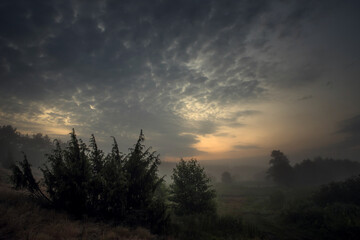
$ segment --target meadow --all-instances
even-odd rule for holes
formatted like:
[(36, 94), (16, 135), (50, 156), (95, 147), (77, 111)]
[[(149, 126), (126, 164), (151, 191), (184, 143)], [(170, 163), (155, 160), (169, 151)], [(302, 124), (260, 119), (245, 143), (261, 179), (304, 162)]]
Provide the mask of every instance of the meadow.
[(272, 239), (280, 235), (285, 239), (297, 239), (290, 230), (289, 233), (278, 225), (280, 212), (287, 202), (286, 198), (294, 197), (294, 193), (289, 189), (272, 185), (265, 182), (237, 182), (229, 184), (219, 183), (214, 184), (217, 194), (218, 214), (224, 216), (237, 216), (241, 217), (243, 222), (249, 226), (253, 227), (254, 231), (263, 239)]
[[(216, 192), (217, 217), (211, 217), (204, 215), (177, 217), (172, 215), (172, 223), (167, 235), (154, 235), (150, 230), (140, 227), (128, 227), (105, 222), (86, 216), (79, 219), (63, 211), (56, 210), (32, 198), (24, 191), (16, 191), (12, 189), (8, 178), (10, 174), (10, 170), (0, 169), (0, 239), (102, 239), (106, 240), (119, 239), (219, 239), (262, 239), (266, 240), (279, 239), (290, 239), (294, 240), (307, 239), (357, 239), (360, 228), (360, 209), (357, 200), (357, 193), (353, 190), (359, 188), (359, 178), (353, 178), (341, 183), (307, 187), (286, 187), (267, 182), (253, 181), (227, 183), (215, 182), (213, 186)], [(346, 191), (351, 191), (353, 195), (346, 198), (338, 199), (339, 195), (347, 196)], [(326, 204), (322, 203), (325, 197)], [(343, 193), (339, 194), (340, 189)]]
[(360, 229), (359, 187), (360, 177), (353, 177), (341, 182), (335, 182), (319, 186), (295, 187), (284, 187), (258, 182), (236, 182), (231, 184), (217, 183), (214, 185), (217, 192), (218, 212), (221, 215), (234, 216), (240, 216), (244, 224), (253, 226), (255, 234), (262, 239), (291, 239), (295, 240), (299, 239), (357, 239)]

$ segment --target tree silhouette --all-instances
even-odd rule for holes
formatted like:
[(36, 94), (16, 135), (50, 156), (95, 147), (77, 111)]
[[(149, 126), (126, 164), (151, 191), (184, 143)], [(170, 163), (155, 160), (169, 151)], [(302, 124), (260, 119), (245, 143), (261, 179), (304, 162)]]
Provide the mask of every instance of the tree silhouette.
[(26, 153), (29, 163), (34, 166), (39, 166), (44, 163), (46, 159), (45, 154), (50, 152), (53, 147), (53, 145), (48, 136), (40, 133), (31, 136), (27, 135), (23, 135), (15, 128), (10, 125), (5, 126), (0, 126), (0, 163), (3, 167), (8, 168), (14, 163), (18, 161), (22, 161), (23, 157), (22, 152)]
[[(124, 170), (127, 181), (128, 192), (127, 193), (127, 212), (130, 222), (151, 222), (149, 218), (149, 213), (154, 214), (158, 210), (162, 212), (164, 207), (164, 204), (157, 202), (153, 202), (156, 190), (163, 180), (163, 178), (159, 178), (157, 174), (160, 161), (159, 156), (155, 152), (151, 152), (151, 148), (146, 149), (143, 143), (145, 139), (142, 130), (141, 130), (138, 141), (130, 151), (124, 162)], [(131, 216), (134, 219), (130, 219)]]
[(156, 193), (159, 186), (163, 181), (157, 174), (160, 161), (159, 156), (143, 145), (144, 137), (142, 130), (137, 142), (127, 156), (120, 152), (115, 138), (113, 138), (113, 144), (111, 152), (105, 156), (102, 150), (98, 148), (95, 137), (91, 135), (89, 148), (77, 137), (74, 128), (66, 148), (62, 149), (59, 142), (55, 140), (55, 148), (48, 156), (48, 163), (41, 169), (44, 177), (44, 183), (48, 197), (42, 193), (39, 187), (39, 182), (35, 181), (26, 157), (20, 164), (21, 169), (17, 166), (13, 167), (12, 181), (16, 189), (25, 188), (39, 198), (44, 198), (50, 201), (55, 207), (64, 209), (79, 217), (85, 214), (113, 220), (117, 223), (122, 223), (135, 226), (140, 225), (148, 227), (157, 233), (164, 231), (169, 222), (169, 217), (167, 213), (167, 206), (163, 197), (159, 197)]
[(26, 156), (24, 153), (24, 158), (22, 159), (24, 160), (19, 163), (20, 167), (16, 165), (12, 165), (12, 170), (13, 174), (10, 177), (10, 181), (12, 182), (13, 186), (16, 190), (22, 189), (26, 189), (27, 190), (34, 196), (39, 199), (46, 199), (47, 201), (51, 201), (50, 200), (41, 190), (39, 186), (39, 182), (35, 180), (35, 179), (32, 173), (31, 166), (28, 161)]
[(77, 215), (80, 215), (86, 212), (88, 207), (90, 180), (92, 176), (90, 162), (87, 155), (88, 149), (82, 141), (77, 139), (74, 128), (70, 134), (71, 138), (66, 149), (61, 149), (59, 142), (56, 143), (56, 147), (53, 151), (53, 154), (48, 155), (48, 164), (50, 164), (50, 168), (46, 166), (42, 169), (43, 172), (45, 185), (50, 196), (54, 204), (59, 207), (64, 208)]
[(172, 180), (173, 178), (173, 184), (170, 185), (171, 198), (170, 199), (174, 204), (175, 213), (178, 215), (185, 215), (201, 213), (206, 213), (215, 214), (216, 210), (214, 200), (215, 196), (215, 192), (210, 184), (210, 179), (206, 175), (203, 168), (198, 164), (197, 160), (193, 159), (185, 162), (182, 158), (173, 171)]
[(277, 184), (282, 185), (288, 186), (292, 184), (293, 182), (293, 168), (290, 166), (288, 158), (279, 150), (273, 150), (271, 154), (271, 158), (269, 162), (270, 166), (267, 172), (268, 176), (269, 177), (273, 179)]
[(231, 175), (228, 171), (226, 171), (222, 173), (221, 179), (222, 183), (224, 183), (229, 184), (233, 182), (233, 179)]

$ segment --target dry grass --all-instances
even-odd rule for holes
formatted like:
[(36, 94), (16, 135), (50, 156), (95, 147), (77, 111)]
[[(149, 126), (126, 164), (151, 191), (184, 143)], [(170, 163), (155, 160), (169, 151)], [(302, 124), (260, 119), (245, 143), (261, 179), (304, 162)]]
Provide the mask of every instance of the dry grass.
[(228, 196), (223, 196), (218, 198), (218, 214), (223, 216), (226, 215), (240, 215), (242, 212), (245, 199), (244, 197)]
[(5, 239), (47, 240), (51, 239), (58, 240), (71, 240), (75, 239), (88, 240), (94, 239), (98, 240), (128, 240), (155, 239), (155, 236), (150, 233), (147, 229), (139, 228), (132, 230), (122, 227), (115, 227), (102, 223), (98, 223), (91, 221), (84, 221), (72, 220), (67, 214), (44, 208), (40, 206), (35, 202), (24, 192), (13, 191), (6, 180), (6, 176), (7, 171), (1, 170), (0, 179), (0, 240)]

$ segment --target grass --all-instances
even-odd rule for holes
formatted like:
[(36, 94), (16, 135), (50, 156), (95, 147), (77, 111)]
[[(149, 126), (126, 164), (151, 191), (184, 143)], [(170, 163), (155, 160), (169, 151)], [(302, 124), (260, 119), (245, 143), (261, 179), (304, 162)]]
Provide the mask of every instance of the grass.
[(147, 229), (141, 228), (131, 229), (119, 226), (115, 227), (108, 224), (97, 222), (91, 219), (77, 220), (71, 218), (68, 214), (46, 208), (40, 205), (32, 199), (24, 192), (12, 190), (8, 182), (7, 176), (9, 172), (2, 169), (0, 171), (0, 240), (4, 239), (47, 240), (51, 239), (56, 240), (73, 240), (77, 239), (86, 240), (127, 240), (156, 239), (156, 236), (152, 235)]
[(262, 232), (263, 237), (260, 239), (300, 239), (305, 235), (297, 230), (299, 229), (292, 229), (288, 226), (281, 224), (279, 218), (282, 210), (291, 200), (308, 196), (314, 190), (310, 188), (293, 189), (258, 183), (246, 183), (236, 182), (232, 184), (228, 184), (218, 183), (214, 185), (217, 194), (218, 214), (222, 216), (241, 216), (243, 222), (249, 226), (256, 226), (257, 229)]
[(251, 213), (262, 211), (264, 211), (268, 203), (269, 197), (273, 191), (278, 190), (278, 187), (249, 184), (239, 183), (238, 182), (231, 184), (216, 183), (214, 186), (217, 193), (218, 213), (221, 215), (242, 215), (250, 212)]
[[(128, 239), (155, 239), (159, 236), (152, 235), (147, 229), (141, 228), (131, 229), (119, 226), (114, 226), (101, 222), (97, 222), (93, 219), (84, 218), (81, 220), (76, 220), (66, 213), (52, 209), (44, 204), (40, 204), (29, 196), (25, 191), (16, 191), (12, 189), (8, 179), (9, 171), (0, 168), (0, 239), (22, 239), (26, 240), (69, 239), (101, 239), (105, 240)], [(180, 232), (173, 232), (180, 239), (241, 239), (260, 239), (258, 230), (254, 225), (243, 223), (240, 216), (238, 219), (233, 213), (227, 215), (223, 215), (218, 218), (211, 218), (204, 216), (198, 219), (192, 218), (183, 223), (174, 221), (173, 224), (179, 228)], [(228, 197), (223, 203), (223, 213), (226, 207), (230, 213), (231, 209), (238, 205), (238, 195)], [(162, 237), (162, 239), (171, 239), (171, 237)], [(227, 189), (230, 193), (234, 188)]]
[[(181, 239), (295, 239), (311, 239), (312, 234), (295, 227), (284, 225), (279, 220), (282, 209), (287, 206), (294, 199), (300, 199), (309, 195), (314, 189), (307, 188), (297, 189), (292, 189), (257, 183), (237, 183), (227, 184), (218, 183), (214, 185), (217, 195), (218, 213), (219, 217), (214, 219), (205, 217), (197, 219), (192, 218), (181, 221), (173, 221), (179, 233), (174, 235)], [(40, 204), (23, 192), (11, 189), (8, 179), (9, 171), (0, 168), (0, 240), (5, 239), (43, 240), (54, 239), (91, 239), (110, 240), (131, 239), (135, 240), (146, 239), (157, 239), (157, 236), (151, 234), (147, 229), (141, 228), (131, 229), (120, 226), (115, 226), (84, 217), (82, 220), (76, 220), (64, 212), (57, 211)]]

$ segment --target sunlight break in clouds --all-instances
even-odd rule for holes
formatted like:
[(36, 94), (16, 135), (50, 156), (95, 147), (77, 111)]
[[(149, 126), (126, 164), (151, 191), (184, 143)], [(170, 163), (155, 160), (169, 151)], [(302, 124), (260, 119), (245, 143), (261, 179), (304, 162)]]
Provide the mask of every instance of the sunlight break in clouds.
[(75, 128), (79, 136), (87, 141), (93, 132), (101, 145), (108, 149), (111, 144), (111, 136), (115, 136), (123, 150), (132, 145), (141, 129), (143, 129), (149, 145), (159, 152), (164, 160), (197, 157), (201, 160), (212, 159), (232, 159), (244, 164), (243, 159), (251, 156), (266, 164), (270, 150), (279, 149), (291, 156), (312, 157), (317, 155), (352, 158), (360, 155), (353, 146), (357, 146), (357, 135), (338, 130), (342, 123), (359, 115), (360, 87), (359, 77), (360, 41), (360, 5), (355, 1), (266, 1), (262, 0), (200, 1), (144, 1), (127, 3), (109, 0), (88, 2), (76, 1), (45, 1), (24, 3), (16, 1), (3, 0), (0, 10), (0, 125), (9, 124), (24, 132), (42, 132), (53, 137), (60, 137)]

